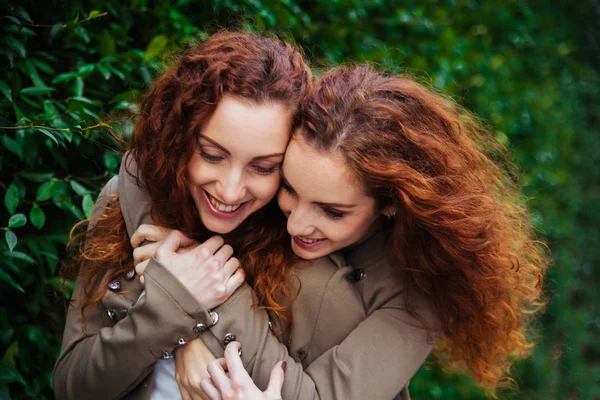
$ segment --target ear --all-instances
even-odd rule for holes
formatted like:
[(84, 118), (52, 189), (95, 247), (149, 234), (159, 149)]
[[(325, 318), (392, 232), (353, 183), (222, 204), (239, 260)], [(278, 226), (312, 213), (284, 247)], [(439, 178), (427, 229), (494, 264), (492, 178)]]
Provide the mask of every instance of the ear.
[(381, 211), (382, 215), (388, 218), (392, 218), (396, 215), (397, 211), (396, 205), (392, 204), (387, 206)]

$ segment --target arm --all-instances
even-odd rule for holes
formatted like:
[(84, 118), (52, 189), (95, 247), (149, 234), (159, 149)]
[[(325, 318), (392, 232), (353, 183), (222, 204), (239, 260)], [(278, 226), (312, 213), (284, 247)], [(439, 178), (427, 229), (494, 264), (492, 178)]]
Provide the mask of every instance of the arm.
[[(86, 329), (83, 331), (83, 320), (80, 308), (73, 304), (69, 307), (61, 352), (53, 372), (53, 385), (57, 399), (97, 399), (116, 398), (135, 388), (151, 371), (156, 361), (166, 351), (172, 351), (180, 337), (188, 341), (196, 336), (192, 328), (199, 322), (209, 325), (213, 322), (209, 314), (175, 277), (165, 268), (153, 259), (146, 270), (145, 295), (141, 297), (122, 320), (114, 324), (100, 304), (96, 303), (86, 308)], [(105, 208), (105, 195), (116, 192), (117, 179), (113, 178), (103, 190), (94, 211), (95, 215)], [(81, 297), (83, 288), (82, 282), (78, 280), (73, 298)]]
[[(404, 296), (401, 289), (382, 292), (371, 313), (352, 330), (345, 339), (334, 345), (304, 368), (302, 364), (290, 356), (287, 349), (269, 332), (267, 315), (262, 309), (251, 308), (251, 290), (243, 294), (226, 309), (220, 311), (221, 321), (209, 330), (220, 337), (224, 331), (239, 332), (237, 340), (242, 343), (242, 360), (255, 384), (263, 390), (267, 387), (270, 370), (275, 363), (282, 360), (287, 364), (286, 376), (281, 396), (286, 399), (328, 399), (333, 398), (356, 399), (390, 399), (399, 393), (422, 364), (433, 347), (433, 340), (418, 320), (409, 315), (404, 306)], [(336, 319), (346, 319), (344, 315), (329, 314), (330, 323), (336, 323)], [(319, 336), (327, 335), (327, 329), (315, 330), (315, 341), (319, 341)], [(416, 311), (426, 311), (425, 302), (418, 302)], [(384, 276), (376, 277), (373, 272), (370, 278), (381, 280)], [(330, 288), (343, 287), (338, 281)], [(296, 322), (295, 329), (304, 329)], [(389, 284), (393, 288), (401, 285)]]

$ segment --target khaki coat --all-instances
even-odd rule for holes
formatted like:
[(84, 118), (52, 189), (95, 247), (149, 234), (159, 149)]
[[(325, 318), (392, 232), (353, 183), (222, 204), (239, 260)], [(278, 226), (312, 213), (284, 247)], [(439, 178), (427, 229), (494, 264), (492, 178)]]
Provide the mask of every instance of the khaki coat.
[[(266, 388), (272, 366), (280, 360), (287, 360), (282, 399), (408, 399), (408, 382), (432, 350), (436, 334), (428, 333), (421, 322), (406, 312), (402, 281), (387, 259), (388, 250), (385, 232), (380, 232), (343, 254), (338, 253), (295, 266), (295, 277), (288, 281), (291, 288), (298, 291), (297, 299), (290, 305), (294, 323), (290, 335), (275, 336), (268, 312), (255, 306), (256, 298), (250, 286), (245, 283), (223, 304), (210, 311), (203, 308), (171, 273), (153, 258), (145, 271), (145, 288), (131, 271), (110, 284), (109, 289), (100, 302), (85, 308), (86, 324), (83, 330), (81, 309), (74, 303), (69, 307), (60, 356), (54, 368), (53, 382), (56, 399), (147, 399), (151, 390), (154, 365), (158, 359), (171, 356), (178, 345), (200, 336), (216, 357), (222, 357), (227, 340), (234, 338), (242, 344), (242, 360), (253, 380), (262, 389)], [(109, 194), (118, 194), (129, 236), (143, 223), (151, 223), (149, 197), (138, 188), (122, 166), (119, 176), (110, 180), (101, 193), (94, 212), (102, 212)], [(431, 327), (438, 323), (425, 297), (413, 296), (413, 306)], [(79, 280), (74, 293), (75, 298), (82, 293)]]

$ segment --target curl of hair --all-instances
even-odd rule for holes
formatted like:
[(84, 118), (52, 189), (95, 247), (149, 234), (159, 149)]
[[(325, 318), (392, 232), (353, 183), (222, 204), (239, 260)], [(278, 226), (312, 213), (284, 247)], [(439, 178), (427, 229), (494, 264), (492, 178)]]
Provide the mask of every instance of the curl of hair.
[(435, 352), (447, 370), (469, 372), (479, 385), (492, 391), (510, 384), (508, 373), (515, 358), (527, 355), (532, 346), (528, 334), (534, 313), (544, 306), (542, 287), (544, 273), (549, 261), (545, 245), (535, 238), (527, 209), (523, 203), (518, 185), (511, 179), (505, 151), (493, 138), (479, 120), (445, 96), (435, 93), (405, 75), (386, 76), (366, 66), (333, 69), (318, 80), (303, 106), (303, 121), (295, 136), (327, 154), (340, 154), (359, 181), (376, 200), (380, 209), (393, 204), (398, 212), (390, 227), (394, 261), (407, 284), (406, 301), (410, 306), (410, 292), (417, 290), (429, 297), (441, 324), (441, 337)]
[[(211, 116), (224, 95), (231, 95), (253, 104), (278, 103), (290, 111), (292, 130), (299, 122), (299, 108), (311, 85), (311, 73), (300, 52), (285, 41), (258, 36), (250, 33), (221, 32), (211, 36), (208, 40), (184, 52), (172, 67), (159, 77), (142, 101), (139, 116), (134, 128), (132, 144), (128, 157), (135, 159), (138, 171), (133, 177), (141, 188), (147, 191), (151, 199), (151, 213), (155, 223), (181, 231), (188, 236), (202, 241), (212, 235), (201, 223), (187, 186), (187, 167), (196, 148), (199, 132)], [(285, 244), (289, 237), (285, 231), (285, 218), (273, 200), (267, 206), (252, 215), (226, 239), (240, 254), (239, 258), (249, 281), (253, 285), (261, 306), (270, 310), (284, 320), (291, 320), (289, 313), (276, 299), (278, 295), (290, 294), (284, 281), (294, 255)], [(116, 242), (107, 239), (115, 233), (102, 232), (106, 239), (97, 239), (89, 250), (98, 259), (96, 265), (123, 257), (125, 253)], [(85, 295), (87, 304), (98, 300), (102, 296), (98, 293), (93, 296)], [(115, 223), (117, 211), (113, 215), (100, 217)], [(125, 235), (122, 240), (129, 242)]]

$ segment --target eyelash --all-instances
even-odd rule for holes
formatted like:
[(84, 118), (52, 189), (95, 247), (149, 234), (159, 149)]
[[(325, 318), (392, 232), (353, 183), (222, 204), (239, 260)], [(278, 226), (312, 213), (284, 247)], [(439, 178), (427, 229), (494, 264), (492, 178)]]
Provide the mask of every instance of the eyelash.
[[(201, 157), (210, 163), (217, 164), (222, 161), (225, 157), (211, 155), (201, 150), (200, 153)], [(259, 174), (264, 175), (269, 175), (277, 171), (279, 167), (278, 166), (270, 167), (272, 168), (267, 168), (259, 166), (253, 166), (254, 170)]]
[(323, 211), (327, 217), (333, 220), (339, 220), (344, 218), (346, 214), (347, 213), (332, 210), (332, 209), (327, 208), (323, 207), (322, 208)]
[[(348, 213), (338, 211), (325, 207), (321, 207), (322, 212), (323, 211), (327, 218), (334, 220), (338, 220), (343, 219), (346, 215)], [(285, 181), (281, 181), (281, 188), (291, 195), (295, 197), (296, 193)]]
[(202, 151), (200, 151), (200, 153), (201, 157), (207, 161), (207, 162), (215, 164), (218, 163), (223, 160), (223, 157), (210, 155)]

